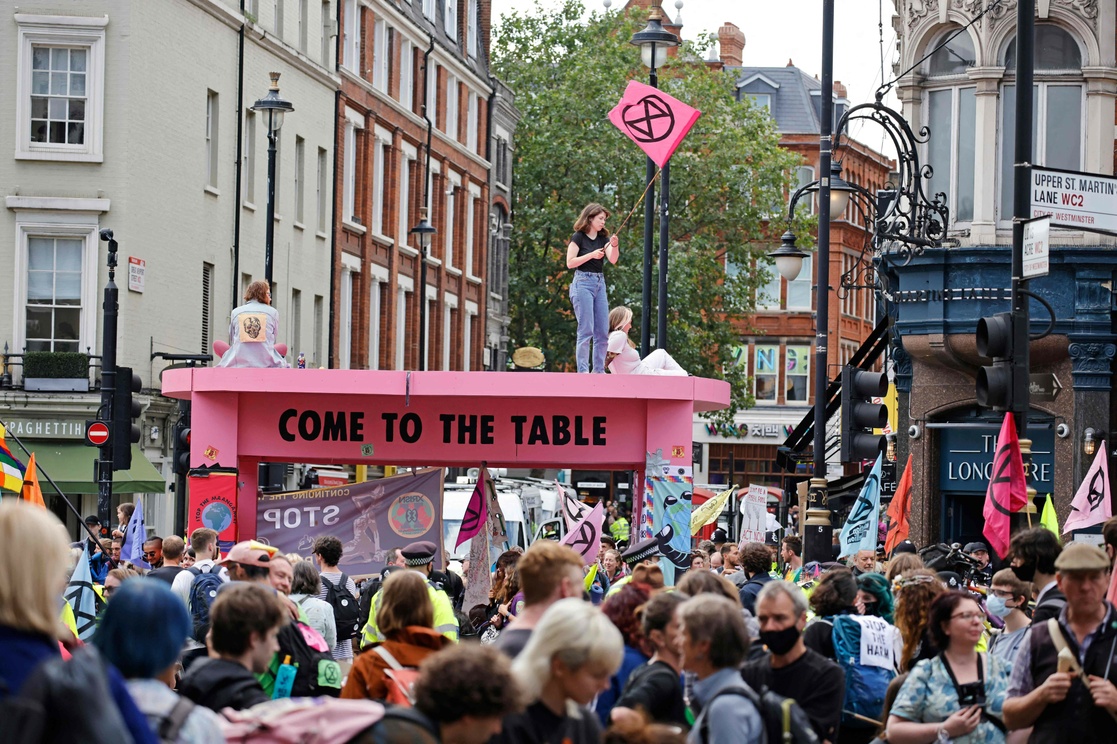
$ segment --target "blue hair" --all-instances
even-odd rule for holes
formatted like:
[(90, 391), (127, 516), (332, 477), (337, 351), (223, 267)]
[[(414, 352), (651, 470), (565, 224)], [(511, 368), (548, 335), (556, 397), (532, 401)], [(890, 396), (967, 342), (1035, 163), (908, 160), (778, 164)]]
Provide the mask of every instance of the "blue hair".
[(94, 644), (108, 660), (127, 678), (151, 678), (169, 667), (179, 656), (186, 640), (192, 629), (192, 621), (181, 599), (172, 592), (168, 584), (157, 579), (136, 578), (124, 581), (107, 605), (93, 639)]

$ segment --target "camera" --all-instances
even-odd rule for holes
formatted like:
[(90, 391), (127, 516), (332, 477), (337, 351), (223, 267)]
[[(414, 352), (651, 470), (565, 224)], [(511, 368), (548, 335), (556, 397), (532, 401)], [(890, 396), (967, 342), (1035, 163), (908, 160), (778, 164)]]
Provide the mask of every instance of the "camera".
[(113, 230), (109, 228), (104, 228), (99, 231), (100, 239), (103, 241), (111, 241), (114, 235)]
[(959, 705), (964, 708), (977, 705), (976, 706), (983, 707), (986, 703), (984, 687), (982, 682), (979, 681), (963, 684), (957, 686)]
[(922, 433), (921, 427), (914, 424), (908, 427), (908, 434), (911, 439), (919, 439)]
[(1070, 430), (1067, 424), (1061, 423), (1056, 426), (1055, 432), (1058, 437), (1062, 439), (1070, 435)]

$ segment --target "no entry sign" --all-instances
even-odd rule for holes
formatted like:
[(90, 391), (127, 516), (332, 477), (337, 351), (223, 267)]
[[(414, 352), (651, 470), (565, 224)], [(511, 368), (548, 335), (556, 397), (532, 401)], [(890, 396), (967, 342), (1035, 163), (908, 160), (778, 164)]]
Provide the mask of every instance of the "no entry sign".
[(89, 445), (99, 447), (103, 445), (108, 441), (110, 434), (110, 429), (104, 422), (95, 420), (87, 423), (86, 436), (86, 440)]

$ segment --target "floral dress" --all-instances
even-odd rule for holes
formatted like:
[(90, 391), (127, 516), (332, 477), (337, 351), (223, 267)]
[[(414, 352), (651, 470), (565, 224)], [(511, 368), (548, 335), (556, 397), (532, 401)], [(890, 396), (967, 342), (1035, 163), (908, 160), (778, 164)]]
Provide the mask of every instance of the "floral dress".
[[(891, 714), (909, 721), (925, 723), (942, 722), (960, 709), (957, 691), (940, 657), (936, 656), (917, 663), (904, 682), (891, 710)], [(987, 703), (984, 712), (1003, 721), (1003, 707), (1009, 683), (1009, 670), (1003, 662), (995, 657), (985, 654), (983, 658), (985, 694)], [(1006, 735), (993, 723), (984, 717), (973, 732), (953, 739), (954, 744), (1004, 744)]]

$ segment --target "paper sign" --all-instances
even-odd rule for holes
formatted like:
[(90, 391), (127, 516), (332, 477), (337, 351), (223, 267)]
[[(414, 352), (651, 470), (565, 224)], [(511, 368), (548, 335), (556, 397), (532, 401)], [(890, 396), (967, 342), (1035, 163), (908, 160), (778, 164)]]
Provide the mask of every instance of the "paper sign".
[(849, 616), (860, 624), (861, 628), (860, 642), (861, 646), (861, 664), (892, 670), (895, 668), (894, 655), (896, 629), (881, 618), (870, 616)]
[(760, 485), (751, 485), (741, 501), (742, 523), (741, 542), (765, 542), (765, 538), (767, 522), (767, 501), (768, 491), (767, 487)]

